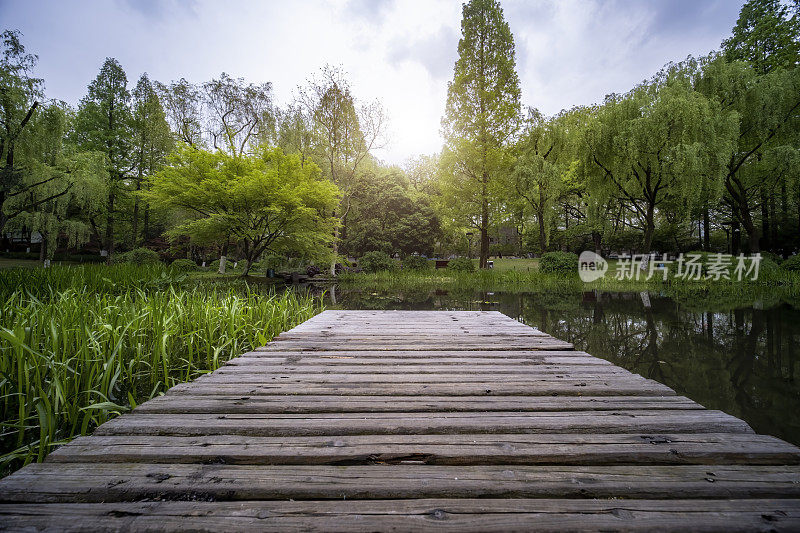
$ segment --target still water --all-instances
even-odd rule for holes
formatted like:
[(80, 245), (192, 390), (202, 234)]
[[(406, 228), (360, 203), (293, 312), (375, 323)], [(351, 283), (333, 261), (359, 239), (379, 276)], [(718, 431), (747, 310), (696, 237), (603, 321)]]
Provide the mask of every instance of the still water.
[(571, 343), (578, 349), (608, 360), (631, 371), (665, 384), (708, 408), (721, 410), (745, 420), (759, 433), (771, 434), (800, 446), (800, 382), (795, 379), (800, 373), (800, 310), (781, 302), (770, 307), (759, 304), (720, 311), (705, 310), (701, 302), (679, 303), (669, 298), (651, 294), (590, 292), (561, 294), (517, 293), (453, 293), (443, 290), (412, 292), (380, 292), (334, 289), (336, 304), (328, 303), (329, 307), (347, 309), (465, 310), (495, 310)]

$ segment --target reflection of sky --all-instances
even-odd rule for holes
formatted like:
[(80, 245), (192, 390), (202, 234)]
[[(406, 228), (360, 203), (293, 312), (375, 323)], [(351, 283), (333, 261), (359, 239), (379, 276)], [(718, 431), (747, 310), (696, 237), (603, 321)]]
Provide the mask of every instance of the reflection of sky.
[[(84, 2), (0, 0), (2, 27), (21, 29), (28, 49), (40, 56), (39, 76), (46, 78), (48, 95), (75, 104), (82, 97), (106, 56), (116, 57), (127, 71), (131, 86), (145, 70), (156, 80), (167, 81), (183, 77), (198, 83), (224, 72), (256, 82), (272, 81), (278, 102), (288, 103), (295, 88), (326, 63), (341, 64), (350, 74), (357, 96), (367, 100), (381, 98), (390, 115), (392, 145), (378, 156), (397, 163), (412, 155), (435, 152), (440, 148), (439, 126), (460, 33), (460, 2), (449, 0), (252, 1), (128, 0)], [(552, 1), (510, 0), (501, 2), (516, 40), (518, 70), (522, 81), (523, 103), (553, 114), (563, 108), (601, 101), (606, 93), (626, 91), (668, 62), (710, 52), (729, 34), (738, 14), (741, 0), (566, 0)]]

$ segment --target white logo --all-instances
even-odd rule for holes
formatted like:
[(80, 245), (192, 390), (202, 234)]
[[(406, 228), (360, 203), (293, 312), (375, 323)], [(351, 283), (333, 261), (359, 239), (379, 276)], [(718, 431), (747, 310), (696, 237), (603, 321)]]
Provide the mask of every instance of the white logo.
[(603, 277), (608, 269), (608, 264), (604, 258), (592, 251), (583, 251), (579, 257), (579, 275), (581, 280), (585, 282), (591, 282)]

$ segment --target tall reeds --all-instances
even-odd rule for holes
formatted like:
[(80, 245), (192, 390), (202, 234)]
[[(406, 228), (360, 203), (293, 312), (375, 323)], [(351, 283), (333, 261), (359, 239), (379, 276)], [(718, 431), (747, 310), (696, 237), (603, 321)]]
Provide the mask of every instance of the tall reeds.
[(321, 299), (305, 293), (271, 291), (253, 288), (242, 282), (221, 288), (208, 284), (191, 286), (164, 268), (92, 267), (0, 271), (0, 289), (5, 301), (0, 304), (0, 409), (3, 413), (0, 440), (3, 473), (28, 461), (40, 460), (56, 445), (79, 434), (85, 434), (97, 425), (178, 384), (215, 369), (225, 360), (269, 341), (273, 336), (310, 318), (321, 310)]

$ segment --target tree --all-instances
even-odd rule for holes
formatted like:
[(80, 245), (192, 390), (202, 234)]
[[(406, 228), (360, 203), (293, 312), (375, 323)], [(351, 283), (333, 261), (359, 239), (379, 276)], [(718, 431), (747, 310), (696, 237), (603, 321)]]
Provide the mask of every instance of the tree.
[(19, 154), (27, 170), (40, 181), (41, 185), (28, 189), (25, 194), (12, 197), (8, 202), (8, 207), (17, 214), (9, 221), (8, 228), (37, 232), (41, 235), (40, 258), (46, 266), (53, 257), (60, 236), (66, 236), (68, 245), (75, 246), (87, 242), (93, 232), (89, 218), (105, 202), (107, 180), (105, 160), (102, 153), (80, 151), (64, 141), (71, 117), (63, 103), (41, 106), (21, 138)]
[(736, 117), (738, 123), (735, 132), (735, 141), (727, 150), (724, 157), (724, 184), (727, 201), (733, 214), (734, 222), (741, 225), (748, 233), (748, 248), (751, 253), (759, 252), (761, 234), (753, 215), (760, 201), (763, 208), (765, 184), (775, 187), (774, 174), (765, 173), (764, 157), (773, 154), (786, 154), (788, 151), (771, 151), (780, 146), (786, 146), (789, 152), (796, 150), (796, 136), (800, 128), (800, 69), (778, 69), (759, 76), (749, 64), (740, 61), (730, 62), (719, 56), (711, 56), (703, 65), (695, 84), (698, 91), (718, 102), (723, 111)]
[(243, 275), (247, 275), (254, 262), (267, 250), (277, 253), (289, 251), (313, 254), (330, 242), (336, 220), (332, 215), (338, 200), (337, 187), (322, 177), (319, 168), (311, 162), (301, 166), (298, 155), (285, 155), (279, 148), (259, 148), (255, 154), (234, 156), (220, 151), (212, 152), (182, 145), (170, 159), (170, 164), (155, 175), (147, 178), (148, 188), (143, 194), (156, 208), (177, 209), (195, 214), (169, 231), (172, 236), (185, 235), (200, 239), (221, 234), (231, 235), (241, 243), (246, 261)]
[(625, 95), (610, 95), (588, 133), (589, 149), (586, 156), (595, 166), (591, 187), (598, 191), (607, 188), (637, 213), (644, 231), (642, 251), (649, 254), (658, 208), (687, 214), (708, 180), (720, 182), (724, 175), (724, 162), (733, 144), (736, 128), (736, 114), (721, 112), (718, 103), (695, 91), (680, 66), (667, 68), (649, 82), (641, 84)]
[(105, 154), (109, 177), (104, 245), (110, 263), (115, 247), (115, 224), (120, 202), (127, 198), (129, 192), (126, 181), (132, 168), (132, 118), (130, 106), (130, 94), (127, 88), (127, 76), (118, 61), (113, 58), (107, 58), (94, 81), (89, 84), (87, 96), (82, 99), (77, 116), (75, 135), (79, 147), (85, 150), (101, 152)]
[[(146, 74), (142, 74), (133, 92), (132, 143), (132, 162), (134, 169), (134, 187), (136, 191), (141, 190), (145, 176), (152, 174), (161, 168), (174, 145), (172, 133), (166, 120), (165, 113), (155, 89)], [(139, 195), (134, 197), (132, 219), (131, 242), (132, 248), (139, 244)], [(143, 228), (144, 237), (147, 238), (149, 223), (149, 210), (145, 208)]]
[[(38, 175), (30, 170), (41, 161), (40, 155), (29, 150), (24, 158), (19, 153), (25, 137), (33, 128), (37, 111), (43, 98), (43, 80), (31, 76), (38, 59), (36, 55), (27, 53), (20, 40), (21, 34), (17, 31), (6, 30), (1, 34), (3, 49), (0, 69), (0, 233), (4, 233), (7, 223), (19, 215), (35, 209), (42, 204), (67, 194), (72, 186), (70, 180), (62, 180), (60, 175)], [(29, 138), (37, 136), (32, 133)]]
[(234, 79), (223, 72), (219, 79), (215, 79), (203, 84), (204, 104), (207, 111), (207, 129), (213, 148), (226, 151), (234, 157), (243, 156), (249, 148), (253, 148), (271, 139), (275, 124), (272, 103), (272, 87), (270, 83), (258, 85), (248, 84), (242, 79)]
[(357, 186), (353, 189), (351, 215), (348, 219), (348, 227), (341, 248), (347, 253), (360, 256), (369, 251), (380, 251), (390, 254), (398, 253), (405, 256), (415, 253), (430, 255), (433, 251), (434, 243), (438, 241), (440, 236), (440, 226), (439, 221), (426, 196), (412, 189), (406, 176), (397, 168), (385, 169), (376, 168), (359, 176)]
[[(731, 37), (722, 42), (725, 58), (729, 61), (745, 61), (751, 64), (756, 73), (765, 74), (779, 68), (794, 68), (800, 61), (800, 12), (792, 13), (790, 7), (779, 0), (748, 0), (743, 6)], [(796, 4), (796, 11), (800, 8), (800, 4)]]
[(508, 176), (508, 186), (511, 197), (517, 196), (523, 200), (525, 208), (529, 209), (537, 220), (539, 249), (541, 253), (547, 252), (549, 226), (553, 210), (553, 205), (562, 190), (562, 175), (568, 169), (571, 162), (567, 148), (566, 130), (555, 120), (547, 120), (538, 110), (530, 108), (526, 128), (519, 141), (517, 149), (519, 153)]
[(171, 126), (177, 141), (183, 142), (189, 145), (202, 145), (203, 140), (202, 123), (202, 98), (201, 91), (195, 86), (182, 77), (179, 81), (170, 83), (168, 86), (156, 81), (155, 86), (157, 90), (168, 120)]
[[(520, 88), (515, 66), (515, 57), (513, 37), (498, 0), (472, 0), (462, 7), (462, 36), (458, 46), (458, 54), (453, 81), (448, 84), (447, 104), (442, 126), (446, 144), (443, 162), (448, 166), (443, 176), (450, 182), (443, 190), (445, 203), (452, 205), (464, 200), (469, 202), (458, 209), (469, 225), (475, 225), (480, 232), (480, 268), (487, 268), (492, 188), (506, 158), (505, 150), (518, 129), (520, 110)], [(463, 207), (470, 207), (471, 211), (464, 211)]]
[(376, 101), (359, 105), (352, 94), (350, 85), (341, 70), (328, 65), (322, 69), (320, 77), (309, 80), (307, 88), (301, 90), (299, 99), (313, 123), (313, 142), (315, 159), (342, 194), (342, 208), (336, 213), (342, 223), (335, 227), (331, 275), (335, 275), (335, 265), (338, 253), (339, 226), (346, 227), (346, 219), (351, 206), (350, 199), (353, 185), (359, 170), (372, 151), (383, 146), (383, 137), (386, 124), (386, 116), (380, 103)]

